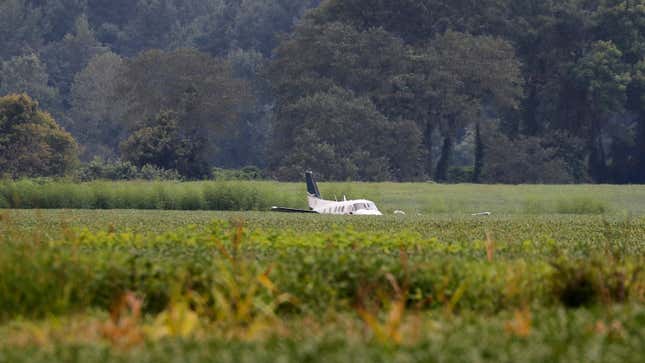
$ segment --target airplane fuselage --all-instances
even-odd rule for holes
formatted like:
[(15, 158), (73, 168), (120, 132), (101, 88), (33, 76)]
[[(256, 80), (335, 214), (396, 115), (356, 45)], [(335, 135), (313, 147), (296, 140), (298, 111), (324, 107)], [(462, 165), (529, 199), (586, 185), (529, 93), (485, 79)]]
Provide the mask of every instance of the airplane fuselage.
[(321, 214), (344, 215), (364, 215), (377, 216), (382, 214), (378, 209), (374, 202), (365, 199), (338, 201), (328, 201), (308, 194), (308, 200), (311, 210)]

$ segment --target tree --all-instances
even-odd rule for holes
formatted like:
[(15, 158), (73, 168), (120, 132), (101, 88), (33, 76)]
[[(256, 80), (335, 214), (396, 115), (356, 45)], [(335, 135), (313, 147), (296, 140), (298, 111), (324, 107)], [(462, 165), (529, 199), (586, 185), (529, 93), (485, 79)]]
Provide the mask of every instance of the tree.
[(62, 40), (51, 43), (43, 50), (42, 58), (45, 62), (50, 75), (50, 82), (57, 88), (62, 99), (64, 110), (70, 109), (71, 103), (71, 91), (72, 83), (76, 74), (85, 68), (91, 59), (100, 54), (107, 52), (107, 48), (100, 44), (97, 40), (85, 16), (81, 16), (76, 20), (74, 32), (66, 34)]
[[(343, 180), (347, 179), (378, 180), (386, 175), (399, 180), (411, 180), (418, 172), (420, 134), (417, 127), (410, 124), (407, 117), (395, 112), (392, 100), (392, 88), (398, 75), (405, 71), (407, 49), (400, 40), (379, 28), (361, 32), (348, 25), (337, 23), (318, 25), (311, 22), (305, 22), (299, 26), (295, 34), (281, 44), (268, 73), (277, 99), (273, 136), (278, 144), (285, 140), (305, 137), (315, 144), (315, 148), (306, 148), (305, 142), (297, 149), (299, 154), (319, 153), (319, 157), (306, 159), (299, 155), (299, 160), (293, 160), (295, 172), (299, 175), (296, 165), (308, 168), (304, 160), (323, 168), (322, 163), (340, 166), (337, 173), (328, 170), (326, 178)], [(316, 110), (319, 119), (333, 124), (336, 129), (348, 131), (335, 137), (343, 140), (333, 141), (327, 130), (319, 127), (312, 121), (310, 130), (301, 129), (301, 120), (311, 117), (312, 108)], [(363, 109), (364, 117), (344, 117), (340, 115), (347, 108), (354, 110)], [(347, 142), (348, 148), (339, 152), (335, 144)], [(277, 170), (277, 175), (292, 178), (283, 169)], [(367, 130), (371, 142), (378, 142), (374, 146), (365, 143)], [(367, 161), (369, 155), (375, 159), (373, 166)], [(277, 155), (283, 154), (282, 148), (274, 148)], [(335, 103), (330, 101), (343, 97), (347, 99)], [(402, 147), (408, 148), (409, 153), (400, 152)], [(290, 164), (283, 160), (277, 167)], [(332, 114), (339, 120), (331, 121)], [(344, 122), (357, 124), (345, 126)]]
[(44, 30), (41, 24), (42, 16), (40, 9), (36, 9), (31, 6), (27, 0), (4, 0), (0, 2), (0, 45), (0, 60), (7, 59), (36, 51), (42, 45), (43, 39), (42, 39)]
[[(196, 16), (187, 18), (185, 22), (175, 29), (171, 37), (175, 43), (179, 43), (184, 47), (194, 47), (209, 54), (222, 57), (237, 49), (259, 52), (268, 58), (277, 44), (280, 34), (290, 32), (306, 10), (318, 4), (319, 0), (201, 0), (205, 3), (199, 7), (200, 11)], [(186, 13), (185, 9), (180, 13)]]
[(482, 172), (484, 164), (484, 144), (482, 139), (480, 123), (479, 122), (476, 124), (475, 145), (475, 159), (473, 173), (473, 183), (479, 183), (481, 179)]
[(584, 122), (581, 126), (586, 133), (590, 152), (589, 167), (590, 173), (594, 180), (601, 182), (607, 181), (607, 167), (605, 150), (602, 141), (603, 127), (610, 114), (623, 112), (626, 100), (626, 90), (631, 78), (625, 66), (621, 61), (622, 53), (612, 42), (599, 41), (592, 44), (590, 51), (576, 63), (572, 72), (579, 85), (584, 92), (588, 106), (588, 112), (581, 121)]
[(83, 70), (75, 76), (71, 91), (70, 130), (84, 147), (83, 155), (85, 160), (89, 160), (96, 156), (108, 159), (117, 155), (120, 141), (124, 130), (123, 119), (126, 112), (126, 103), (117, 96), (118, 79), (124, 69), (123, 60), (117, 55), (110, 52), (95, 56)]
[(268, 60), (258, 51), (240, 49), (230, 53), (227, 58), (231, 65), (233, 78), (245, 80), (249, 85), (249, 92), (252, 92), (252, 100), (240, 110), (239, 119), (232, 127), (227, 127), (225, 131), (217, 134), (217, 143), (219, 150), (215, 161), (216, 165), (226, 168), (238, 168), (250, 165), (262, 168), (266, 167), (269, 160), (268, 147), (271, 130), (271, 123), (274, 114), (273, 106), (274, 102), (269, 83), (264, 75)]
[(170, 40), (170, 35), (177, 22), (180, 14), (174, 0), (156, 0), (152, 1), (142, 0), (135, 0), (136, 4), (133, 13), (135, 14), (124, 27), (123, 37), (120, 41), (121, 45), (121, 51), (125, 54), (130, 55), (134, 55), (143, 50), (148, 49), (165, 49)]
[(90, 23), (97, 25), (107, 23), (122, 26), (126, 24), (135, 14), (136, 2), (131, 0), (87, 0), (87, 12)]
[(390, 95), (391, 81), (405, 69), (405, 56), (407, 50), (401, 40), (381, 29), (376, 28), (361, 32), (349, 25), (338, 23), (319, 25), (309, 22), (305, 22), (299, 26), (291, 37), (284, 40), (276, 51), (276, 56), (269, 70), (269, 74), (279, 107), (301, 97), (339, 87), (346, 89), (359, 95), (367, 95), (381, 111), (387, 113), (387, 99)]
[(282, 109), (280, 117), (275, 120), (275, 133), (280, 135), (279, 139), (274, 137), (272, 146), (273, 162), (272, 168), (279, 179), (288, 180), (299, 180), (303, 170), (315, 170), (321, 179), (334, 180), (387, 180), (390, 176), (390, 167), (386, 147), (382, 142), (386, 138), (388, 121), (366, 97), (357, 97), (345, 90), (336, 88), (327, 92), (322, 92), (303, 97)]
[(181, 49), (170, 52), (152, 50), (144, 52), (135, 58), (125, 62), (124, 70), (119, 78), (117, 92), (129, 106), (125, 121), (132, 126), (141, 120), (156, 116), (161, 109), (175, 112), (182, 128), (198, 129), (205, 133), (211, 130), (220, 130), (227, 125), (237, 120), (239, 110), (249, 98), (247, 83), (232, 76), (231, 66), (227, 61), (211, 57), (204, 53), (190, 49)]
[(314, 0), (242, 0), (231, 29), (231, 34), (233, 39), (233, 45), (242, 49), (252, 49), (260, 52), (266, 56), (270, 56), (272, 51), (276, 46), (279, 39), (277, 35), (290, 32), (293, 29), (297, 22), (306, 10), (317, 4), (320, 1)]
[(495, 35), (507, 12), (506, 10), (515, 1), (499, 0), (454, 0), (450, 1), (438, 0), (401, 0), (397, 1), (375, 0), (329, 0), (322, 3), (319, 8), (313, 11), (310, 17), (318, 23), (341, 22), (352, 25), (360, 30), (381, 27), (387, 31), (403, 39), (407, 44), (420, 45), (440, 34), (449, 30), (477, 35)]
[(517, 108), (522, 94), (522, 83), (519, 64), (512, 46), (504, 40), (487, 36), (473, 36), (463, 33), (447, 32), (432, 40), (429, 46), (414, 50), (411, 63), (413, 69), (401, 79), (397, 104), (404, 105), (415, 115), (421, 129), (425, 131), (425, 144), (429, 159), (426, 165), (428, 175), (432, 175), (432, 135), (436, 129), (442, 134), (443, 140), (440, 157), (436, 167), (435, 178), (442, 181), (447, 179), (457, 131), (486, 117), (503, 115), (504, 110)]
[(141, 124), (130, 137), (123, 142), (121, 146), (123, 160), (131, 162), (137, 166), (152, 165), (167, 170), (176, 170), (183, 176), (190, 179), (199, 179), (209, 175), (208, 161), (205, 159), (206, 141), (203, 135), (190, 134), (181, 128), (176, 113), (165, 111)]
[(645, 57), (634, 67), (632, 81), (629, 90), (628, 108), (637, 115), (637, 123), (635, 129), (634, 149), (633, 153), (636, 165), (634, 169), (632, 182), (645, 183)]
[[(520, 137), (513, 140), (493, 129), (492, 133), (485, 137), (486, 148), (487, 152), (484, 159), (484, 166), (482, 172), (482, 181), (488, 183), (523, 184), (527, 183), (554, 184), (572, 183), (574, 180), (567, 167), (566, 162), (557, 155), (557, 149), (543, 145), (541, 139), (536, 137)], [(510, 154), (508, 150), (514, 150)]]
[(39, 57), (35, 53), (30, 55), (18, 56), (4, 62), (0, 62), (0, 95), (4, 95), (12, 93), (25, 93), (30, 95), (41, 104), (48, 108), (55, 105), (57, 96), (57, 92), (55, 88), (48, 86), (49, 77), (45, 65), (41, 62)]
[(72, 136), (61, 128), (49, 114), (39, 109), (38, 104), (25, 94), (13, 94), (0, 98), (0, 169), (5, 176), (14, 177), (61, 176), (70, 172), (77, 162), (77, 145)]
[[(172, 111), (184, 135), (189, 136), (193, 135), (205, 138), (209, 141), (207, 145), (211, 155), (216, 155), (218, 133), (222, 134), (230, 127), (237, 125), (240, 112), (252, 99), (249, 93), (247, 82), (233, 77), (231, 65), (228, 61), (211, 57), (204, 53), (190, 49), (180, 49), (175, 51), (167, 52), (156, 50), (146, 51), (133, 59), (125, 61), (116, 89), (117, 98), (126, 104), (126, 112), (123, 118), (124, 126), (135, 127), (143, 120), (155, 118), (160, 111)], [(211, 156), (211, 161), (216, 157)]]

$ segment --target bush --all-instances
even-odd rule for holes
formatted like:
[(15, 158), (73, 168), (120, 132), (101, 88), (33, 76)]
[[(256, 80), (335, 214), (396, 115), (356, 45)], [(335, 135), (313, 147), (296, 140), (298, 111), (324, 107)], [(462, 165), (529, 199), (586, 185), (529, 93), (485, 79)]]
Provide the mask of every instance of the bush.
[(259, 168), (255, 166), (246, 166), (239, 170), (235, 169), (212, 168), (212, 176), (214, 180), (224, 180), (228, 181), (233, 180), (262, 180), (266, 179), (265, 173)]
[(573, 265), (561, 264), (555, 264), (557, 272), (552, 279), (553, 292), (560, 302), (567, 307), (574, 308), (590, 305), (596, 301), (600, 292), (598, 284), (598, 278), (595, 274), (595, 269), (591, 268), (588, 264), (577, 264)]
[(641, 269), (631, 270), (611, 256), (596, 256), (587, 260), (572, 260), (563, 258), (552, 264), (556, 270), (551, 279), (552, 291), (561, 303), (567, 307), (576, 308), (601, 302), (607, 304), (616, 302), (621, 303), (629, 299), (631, 295), (637, 295), (641, 293), (633, 290)]
[(124, 181), (133, 180), (181, 180), (181, 177), (177, 171), (173, 170), (167, 170), (148, 164), (139, 169), (133, 164), (127, 161), (117, 161), (109, 162), (100, 158), (96, 158), (79, 168), (76, 174), (76, 180), (84, 182), (98, 180)]
[(471, 183), (473, 180), (473, 174), (474, 172), (473, 167), (467, 166), (469, 167), (451, 167), (448, 171), (448, 181), (452, 183)]

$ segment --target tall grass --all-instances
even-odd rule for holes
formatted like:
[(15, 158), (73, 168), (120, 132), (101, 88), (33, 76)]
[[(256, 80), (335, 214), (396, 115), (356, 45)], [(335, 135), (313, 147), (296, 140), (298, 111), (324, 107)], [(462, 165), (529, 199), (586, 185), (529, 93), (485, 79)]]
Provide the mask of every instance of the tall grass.
[[(595, 215), (616, 214), (645, 215), (645, 186), (552, 186), (530, 185), (511, 186), (491, 185), (440, 185), (421, 183), (321, 183), (320, 188), (325, 199), (336, 200), (365, 198), (375, 201), (383, 212), (390, 213), (396, 210), (403, 210), (408, 214), (471, 214), (481, 212), (491, 212), (495, 214), (582, 214)], [(0, 208), (27, 209), (127, 209), (170, 210), (211, 210), (234, 211), (266, 210), (275, 205), (296, 208), (307, 208), (305, 183), (283, 183), (260, 181), (234, 181), (182, 182), (164, 181), (148, 182), (142, 181), (114, 182), (100, 181), (83, 183), (31, 180), (0, 181)]]
[(29, 209), (103, 209), (188, 210), (265, 210), (274, 205), (295, 204), (304, 204), (304, 198), (285, 191), (281, 191), (270, 182), (192, 182), (188, 183), (172, 182), (99, 182), (81, 183), (59, 182), (40, 182), (32, 180), (0, 182), (0, 208)]

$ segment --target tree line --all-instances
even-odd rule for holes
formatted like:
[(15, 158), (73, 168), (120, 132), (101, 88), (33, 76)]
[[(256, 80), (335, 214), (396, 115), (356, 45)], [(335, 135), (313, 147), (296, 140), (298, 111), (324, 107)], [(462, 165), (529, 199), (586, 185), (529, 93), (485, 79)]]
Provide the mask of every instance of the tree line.
[[(0, 5), (0, 96), (7, 95), (0, 104), (0, 173), (11, 176), (59, 175), (74, 167), (22, 168), (13, 155), (39, 160), (37, 153), (66, 153), (58, 158), (73, 163), (76, 154), (84, 163), (96, 158), (174, 171), (188, 180), (209, 177), (213, 166), (238, 169), (252, 164), (278, 180), (299, 180), (303, 169), (312, 169), (327, 180), (485, 182), (490, 183), (645, 183), (645, 0), (404, 0), (395, 2), (378, 0), (5, 0)], [(70, 144), (64, 148), (16, 146), (17, 140), (37, 139), (49, 146), (46, 134), (28, 131), (54, 120), (63, 127), (49, 128), (59, 136), (68, 131)], [(22, 115), (42, 114), (29, 122)], [(30, 110), (21, 112), (10, 104)]]

